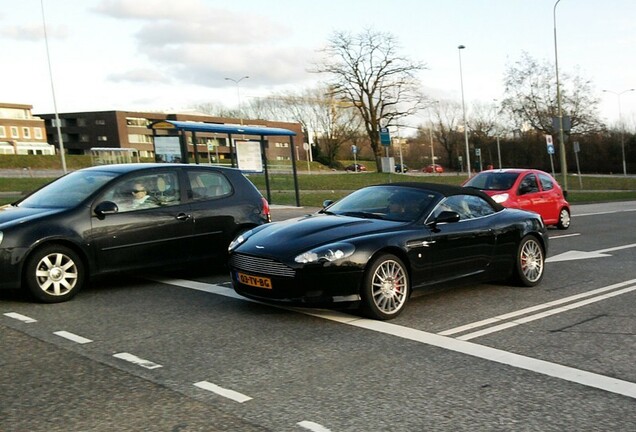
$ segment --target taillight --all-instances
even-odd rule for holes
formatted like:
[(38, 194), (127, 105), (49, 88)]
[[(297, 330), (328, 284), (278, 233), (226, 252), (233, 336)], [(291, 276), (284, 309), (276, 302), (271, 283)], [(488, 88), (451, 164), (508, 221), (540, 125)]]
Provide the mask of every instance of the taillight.
[(270, 207), (268, 201), (263, 197), (261, 198), (262, 202), (262, 208), (261, 212), (262, 216), (266, 218), (267, 222), (271, 222), (271, 216)]

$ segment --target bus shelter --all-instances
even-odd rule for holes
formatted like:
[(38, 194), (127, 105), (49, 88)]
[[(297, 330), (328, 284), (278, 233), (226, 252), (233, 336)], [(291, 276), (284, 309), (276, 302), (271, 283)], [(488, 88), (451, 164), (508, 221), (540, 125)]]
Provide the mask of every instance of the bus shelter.
[[(191, 134), (193, 146), (193, 155), (196, 164), (200, 164), (200, 155), (197, 148), (197, 134), (219, 134), (226, 135), (230, 148), (231, 166), (247, 172), (264, 172), (267, 199), (271, 203), (272, 199), (267, 155), (266, 151), (268, 143), (266, 137), (274, 136), (281, 137), (289, 137), (290, 159), (292, 163), (292, 169), (296, 206), (300, 206), (299, 190), (293, 137), (297, 134), (289, 129), (252, 126), (221, 124), (187, 121), (162, 120), (153, 123), (148, 126), (153, 132), (153, 141), (155, 149), (155, 158), (157, 162), (175, 162), (189, 163), (189, 151), (187, 141), (187, 134)], [(234, 145), (233, 139), (235, 135), (258, 137), (257, 146), (251, 146), (248, 140), (240, 147)], [(254, 160), (255, 153), (260, 153), (260, 160)]]

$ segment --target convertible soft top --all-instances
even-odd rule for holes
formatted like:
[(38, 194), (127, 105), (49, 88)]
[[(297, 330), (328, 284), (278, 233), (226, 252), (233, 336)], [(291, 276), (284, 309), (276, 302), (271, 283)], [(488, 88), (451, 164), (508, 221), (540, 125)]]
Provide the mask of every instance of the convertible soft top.
[(490, 203), (498, 211), (504, 208), (501, 204), (496, 203), (490, 196), (480, 190), (475, 188), (451, 185), (434, 183), (418, 182), (399, 182), (395, 183), (391, 183), (378, 185), (379, 186), (401, 186), (430, 191), (438, 193), (446, 197), (456, 195), (472, 195), (480, 197)]

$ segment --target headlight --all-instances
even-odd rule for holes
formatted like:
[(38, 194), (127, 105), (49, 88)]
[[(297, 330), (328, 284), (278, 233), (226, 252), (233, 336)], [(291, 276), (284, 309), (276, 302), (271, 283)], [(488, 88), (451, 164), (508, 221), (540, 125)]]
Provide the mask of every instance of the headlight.
[(253, 230), (249, 230), (243, 233), (242, 233), (233, 240), (230, 243), (228, 247), (228, 252), (230, 252), (237, 248), (237, 247), (243, 243), (253, 234)]
[(492, 199), (496, 202), (501, 204), (502, 203), (508, 200), (509, 196), (509, 194), (508, 193), (504, 193), (502, 194), (497, 194), (492, 196)]
[(1, 230), (0, 232), (0, 246), (2, 243), (3, 237), (3, 233)]
[(322, 261), (326, 261), (330, 262), (343, 259), (350, 256), (354, 253), (355, 248), (352, 244), (346, 243), (335, 243), (316, 248), (301, 254), (295, 257), (295, 262), (304, 264)]

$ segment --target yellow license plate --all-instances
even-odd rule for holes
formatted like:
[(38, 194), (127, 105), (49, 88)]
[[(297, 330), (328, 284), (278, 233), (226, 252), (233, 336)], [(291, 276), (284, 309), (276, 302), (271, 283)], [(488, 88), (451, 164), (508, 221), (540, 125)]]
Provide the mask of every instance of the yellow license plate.
[(245, 274), (239, 272), (237, 274), (239, 281), (243, 284), (259, 288), (272, 289), (272, 284), (270, 278), (254, 276)]

